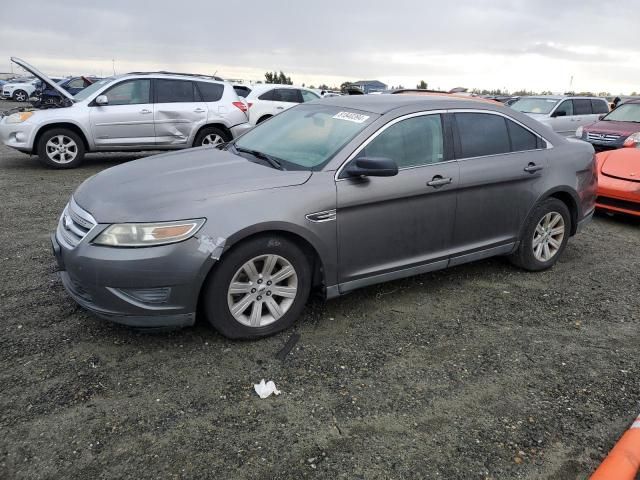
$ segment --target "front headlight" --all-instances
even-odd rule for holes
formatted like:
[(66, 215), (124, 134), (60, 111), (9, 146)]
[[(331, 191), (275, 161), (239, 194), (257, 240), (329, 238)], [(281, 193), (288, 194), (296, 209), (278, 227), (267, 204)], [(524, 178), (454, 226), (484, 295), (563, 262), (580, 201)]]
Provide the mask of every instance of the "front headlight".
[(8, 124), (17, 124), (22, 123), (31, 117), (34, 113), (35, 112), (29, 111), (25, 112), (20, 112), (12, 114), (7, 117), (6, 122)]
[(202, 226), (205, 222), (205, 219), (196, 219), (192, 220), (187, 220), (171, 222), (151, 223), (137, 223), (115, 224), (110, 226), (101, 233), (97, 238), (93, 240), (93, 244), (116, 247), (141, 247), (163, 245), (179, 242), (187, 239), (194, 235)]
[(630, 148), (639, 147), (640, 145), (640, 132), (636, 132), (628, 136), (623, 145), (625, 147), (632, 147)]
[(579, 126), (576, 131), (575, 134), (577, 138), (582, 138), (584, 129), (583, 130), (583, 126)]

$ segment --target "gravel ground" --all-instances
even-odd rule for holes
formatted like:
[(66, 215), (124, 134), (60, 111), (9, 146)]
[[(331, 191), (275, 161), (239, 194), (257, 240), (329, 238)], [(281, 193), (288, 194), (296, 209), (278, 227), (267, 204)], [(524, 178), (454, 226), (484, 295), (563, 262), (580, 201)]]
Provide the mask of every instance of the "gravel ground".
[[(562, 259), (553, 270), (535, 274), (519, 271), (500, 258), (364, 289), (326, 304), (314, 299), (294, 329), (257, 342), (230, 342), (203, 323), (177, 332), (146, 334), (98, 320), (76, 306), (65, 293), (57, 277), (48, 237), (73, 189), (87, 176), (141, 155), (93, 155), (81, 169), (61, 172), (42, 168), (36, 159), (0, 146), (0, 183), (2, 194), (0, 309), (0, 479), (288, 478), (585, 479), (639, 412), (638, 356), (640, 313), (640, 222), (629, 218), (598, 216), (582, 235), (572, 238)], [(283, 394), (261, 401), (251, 387), (262, 378), (274, 380)], [(294, 332), (301, 340), (283, 362), (275, 356)]]

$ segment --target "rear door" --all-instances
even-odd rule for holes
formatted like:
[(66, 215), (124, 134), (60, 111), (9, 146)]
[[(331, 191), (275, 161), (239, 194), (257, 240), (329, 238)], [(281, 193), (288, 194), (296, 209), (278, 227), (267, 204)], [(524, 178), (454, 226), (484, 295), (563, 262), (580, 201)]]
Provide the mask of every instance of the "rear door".
[(460, 167), (460, 184), (458, 192), (453, 244), (458, 257), (451, 260), (452, 265), (477, 258), (508, 252), (517, 240), (520, 227), (541, 192), (544, 176), (548, 170), (547, 163), (546, 143), (531, 130), (501, 114), (485, 111), (463, 111), (453, 114), (455, 137), (455, 154)]
[(580, 126), (585, 126), (590, 124), (594, 122), (598, 119), (598, 114), (594, 114), (591, 99), (573, 99), (574, 112), (574, 116), (572, 118), (574, 127), (573, 132), (575, 135), (575, 130)]
[(208, 108), (207, 103), (202, 100), (194, 81), (189, 80), (169, 79), (154, 79), (154, 86), (155, 96), (154, 115), (156, 146), (179, 146), (190, 145), (193, 140), (198, 129), (207, 122)]
[(90, 122), (96, 148), (107, 150), (116, 147), (143, 146), (152, 146), (155, 142), (153, 111), (154, 107), (151, 96), (151, 79), (133, 79), (120, 82), (103, 92), (108, 100), (108, 105), (96, 105), (94, 101), (90, 105)]

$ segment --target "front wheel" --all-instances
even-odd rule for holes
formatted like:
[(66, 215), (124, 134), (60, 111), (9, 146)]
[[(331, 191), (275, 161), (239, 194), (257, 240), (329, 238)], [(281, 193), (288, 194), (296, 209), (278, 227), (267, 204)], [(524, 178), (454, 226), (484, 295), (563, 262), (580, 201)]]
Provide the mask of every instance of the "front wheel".
[(13, 95), (13, 99), (18, 102), (26, 102), (29, 98), (29, 96), (27, 92), (23, 90), (16, 90)]
[(73, 131), (63, 128), (54, 128), (43, 133), (38, 142), (38, 157), (41, 162), (46, 165), (54, 168), (63, 169), (75, 168), (83, 161), (85, 152), (84, 144), (81, 138)]
[(527, 220), (518, 250), (510, 256), (510, 261), (517, 266), (530, 271), (541, 271), (552, 267), (557, 261), (566, 247), (571, 229), (571, 218), (570, 213), (565, 203), (555, 198), (549, 198), (537, 205)]
[(220, 333), (229, 338), (257, 338), (273, 334), (291, 326), (301, 314), (309, 295), (311, 284), (311, 271), (307, 257), (296, 244), (285, 238), (273, 235), (264, 235), (247, 241), (235, 247), (223, 257), (212, 273), (203, 291), (204, 298), (203, 303), (207, 319)]

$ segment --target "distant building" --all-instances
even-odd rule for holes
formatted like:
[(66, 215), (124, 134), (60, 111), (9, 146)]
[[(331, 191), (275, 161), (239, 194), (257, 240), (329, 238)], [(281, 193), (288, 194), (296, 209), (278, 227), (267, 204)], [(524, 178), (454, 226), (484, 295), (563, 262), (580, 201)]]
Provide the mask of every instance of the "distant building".
[(366, 94), (387, 90), (387, 85), (379, 81), (375, 80), (365, 80), (352, 83), (352, 86), (355, 86), (359, 88)]

